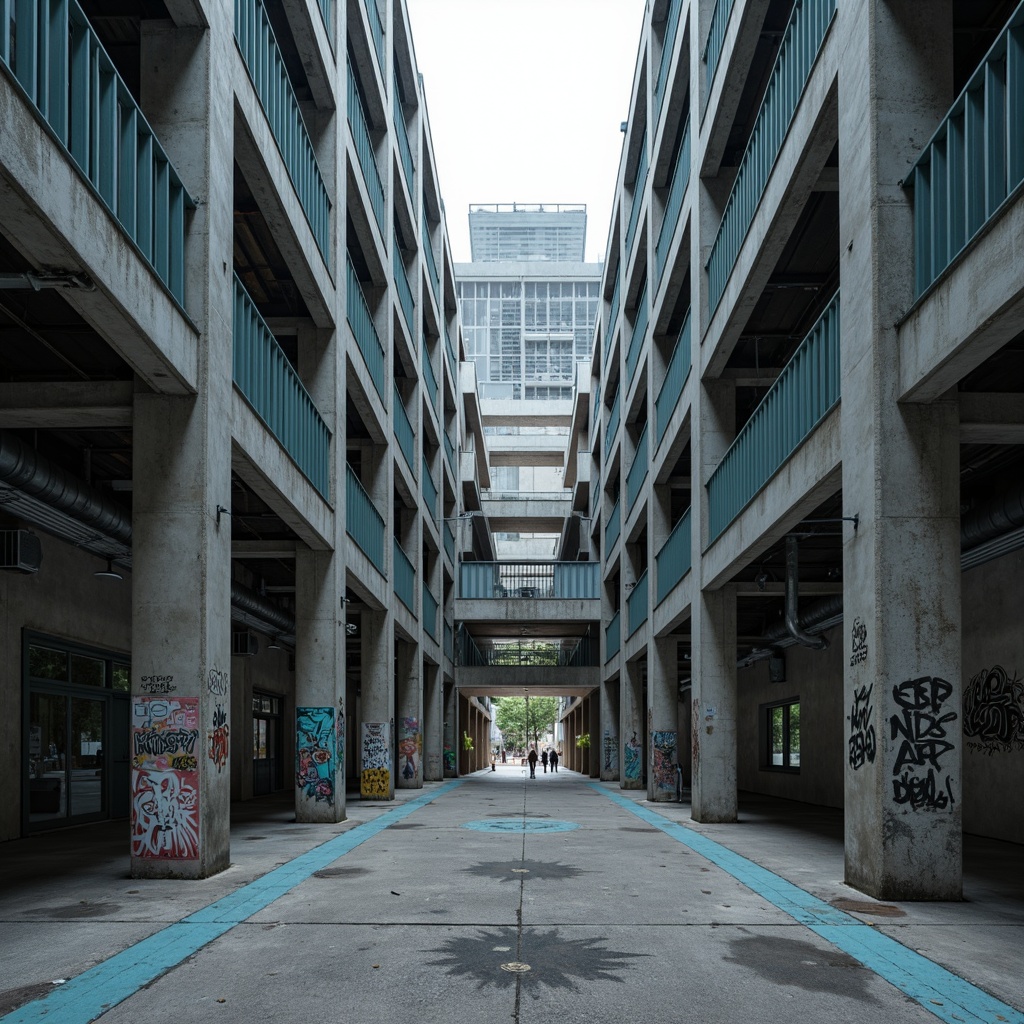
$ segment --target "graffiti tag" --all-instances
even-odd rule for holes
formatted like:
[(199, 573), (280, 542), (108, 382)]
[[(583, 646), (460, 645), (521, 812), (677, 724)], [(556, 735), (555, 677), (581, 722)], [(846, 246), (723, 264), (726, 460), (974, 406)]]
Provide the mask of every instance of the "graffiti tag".
[(852, 769), (857, 770), (866, 763), (874, 763), (877, 751), (876, 734), (873, 722), (874, 709), (871, 703), (872, 686), (863, 686), (855, 691), (850, 713), (849, 762)]
[(899, 742), (892, 768), (894, 803), (908, 806), (912, 809), (944, 810), (954, 802), (951, 777), (946, 773), (944, 778), (940, 759), (956, 746), (947, 736), (947, 727), (958, 719), (957, 712), (943, 710), (946, 701), (953, 692), (953, 686), (942, 678), (926, 676), (900, 683), (893, 688), (893, 699), (901, 711), (890, 717), (890, 740)]
[(868, 656), (867, 627), (858, 616), (854, 621), (851, 633), (851, 653), (850, 666), (853, 667), (866, 661)]
[(968, 745), (973, 749), (989, 755), (1024, 749), (1024, 681), (1015, 674), (1011, 677), (1002, 666), (996, 665), (989, 669), (983, 669), (969, 680), (963, 696), (963, 730), (965, 737), (971, 737), (973, 741)]
[(296, 786), (307, 799), (333, 805), (335, 797), (335, 766), (336, 734), (334, 708), (324, 707), (296, 707)]

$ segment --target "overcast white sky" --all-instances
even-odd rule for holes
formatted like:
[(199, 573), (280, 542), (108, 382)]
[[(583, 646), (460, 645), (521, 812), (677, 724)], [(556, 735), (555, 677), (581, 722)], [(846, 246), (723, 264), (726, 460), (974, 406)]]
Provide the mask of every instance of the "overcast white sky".
[(439, 181), (455, 262), (470, 261), (467, 214), (470, 203), (586, 203), (588, 213), (586, 259), (591, 262), (603, 257), (622, 142), (619, 124), (627, 118), (645, 0), (407, 0), (416, 56), (424, 84)]

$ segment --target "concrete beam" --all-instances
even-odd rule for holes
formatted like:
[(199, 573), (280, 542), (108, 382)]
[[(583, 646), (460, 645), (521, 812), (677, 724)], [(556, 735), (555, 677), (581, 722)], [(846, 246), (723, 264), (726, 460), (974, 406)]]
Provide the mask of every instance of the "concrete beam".
[(1024, 444), (1024, 400), (1019, 393), (989, 394), (965, 392), (959, 395), (960, 419), (960, 440), (962, 444)]
[(231, 555), (232, 559), (294, 559), (296, 555), (297, 541), (276, 540), (274, 541), (233, 541)]
[(953, 265), (897, 326), (901, 346), (897, 400), (911, 402), (932, 402), (1024, 330), (1024, 278), (1006, 273), (1006, 268), (1024, 264), (1024, 199), (1020, 198), (986, 226), (981, 236), (972, 241)]
[(76, 429), (130, 427), (132, 423), (134, 384), (129, 382), (72, 383), (0, 383), (0, 428), (21, 429), (25, 428)]

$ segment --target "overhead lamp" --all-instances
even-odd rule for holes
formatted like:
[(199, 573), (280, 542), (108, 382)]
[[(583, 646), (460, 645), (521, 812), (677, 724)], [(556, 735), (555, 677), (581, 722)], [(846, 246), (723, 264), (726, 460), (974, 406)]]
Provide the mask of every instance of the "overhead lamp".
[(274, 636), (270, 642), (267, 646), (267, 650), (280, 650), (281, 646), (277, 636)]
[(105, 570), (99, 570), (94, 572), (94, 576), (100, 578), (107, 578), (117, 580), (123, 580), (123, 575), (112, 567), (112, 559), (107, 559)]

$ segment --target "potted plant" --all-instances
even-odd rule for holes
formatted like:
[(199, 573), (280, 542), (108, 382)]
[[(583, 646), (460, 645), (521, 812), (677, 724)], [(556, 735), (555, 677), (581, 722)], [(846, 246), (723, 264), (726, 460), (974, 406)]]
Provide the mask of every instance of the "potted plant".
[(473, 759), (472, 755), (474, 750), (473, 738), (464, 730), (463, 739), (463, 749), (468, 753), (470, 764), (470, 774), (473, 770)]

